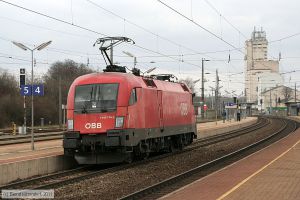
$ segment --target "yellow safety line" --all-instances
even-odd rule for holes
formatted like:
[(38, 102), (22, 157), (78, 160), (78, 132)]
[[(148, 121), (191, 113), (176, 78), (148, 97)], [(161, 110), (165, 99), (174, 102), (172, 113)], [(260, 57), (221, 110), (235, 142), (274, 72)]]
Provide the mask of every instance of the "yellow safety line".
[(290, 148), (284, 152), (276, 158), (266, 165), (257, 171), (253, 174), (242, 181), (230, 190), (228, 191), (224, 194), (218, 198), (216, 199), (219, 200), (223, 199), (237, 189), (242, 185), (252, 178), (253, 177), (259, 173), (272, 164), (283, 156), (296, 146), (299, 142), (300, 144), (300, 140), (296, 143)]

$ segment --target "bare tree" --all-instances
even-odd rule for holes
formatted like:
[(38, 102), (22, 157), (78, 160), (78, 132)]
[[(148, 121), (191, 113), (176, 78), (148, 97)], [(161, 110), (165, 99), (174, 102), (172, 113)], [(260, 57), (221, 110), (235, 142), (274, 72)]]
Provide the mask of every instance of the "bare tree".
[(18, 83), (13, 75), (8, 74), (7, 72), (3, 71), (4, 72), (0, 72), (0, 127), (6, 127), (10, 126), (11, 122), (16, 122), (14, 123), (21, 124), (22, 122), (23, 114), (22, 103), (22, 99), (20, 95), (19, 94), (19, 90)]
[[(88, 73), (92, 73), (94, 71), (89, 68), (83, 64), (75, 62), (71, 60), (66, 60), (63, 62), (56, 62), (52, 64), (48, 71), (41, 80), (37, 78), (34, 80), (34, 84), (45, 84), (45, 95), (40, 97), (36, 97), (34, 105), (35, 107), (35, 124), (39, 123), (40, 118), (45, 118), (45, 122), (50, 121), (53, 123), (58, 123), (58, 103), (59, 105), (58, 97), (59, 79), (61, 79), (62, 97), (62, 103), (66, 105), (68, 91), (71, 84), (77, 77)], [(12, 121), (18, 124), (23, 124), (23, 115), (24, 111), (23, 106), (23, 98), (20, 94), (20, 89), (17, 81), (14, 76), (9, 74), (3, 70), (0, 71), (0, 127), (9, 127)], [(30, 98), (26, 98), (27, 111), (31, 110)], [(30, 112), (26, 113), (30, 116)], [(27, 119), (31, 118), (27, 115)], [(30, 124), (29, 121), (27, 121), (27, 124)]]
[(195, 83), (193, 79), (189, 77), (188, 77), (184, 79), (180, 79), (179, 82), (182, 82), (186, 84), (194, 94), (195, 90)]
[(61, 84), (62, 104), (67, 104), (67, 96), (70, 86), (75, 79), (80, 76), (86, 74), (94, 72), (90, 68), (85, 65), (81, 63), (77, 63), (72, 60), (66, 60), (62, 62), (59, 61), (52, 64), (48, 71), (43, 77), (43, 81), (45, 85), (45, 96), (36, 98), (36, 112), (35, 116), (37, 121), (41, 118), (45, 118), (46, 123), (50, 121), (54, 124), (58, 123), (59, 92), (59, 79), (61, 79)]
[(292, 99), (292, 94), (293, 90), (291, 88), (287, 87), (283, 87), (282, 90), (282, 91), (284, 98), (285, 102), (287, 102)]

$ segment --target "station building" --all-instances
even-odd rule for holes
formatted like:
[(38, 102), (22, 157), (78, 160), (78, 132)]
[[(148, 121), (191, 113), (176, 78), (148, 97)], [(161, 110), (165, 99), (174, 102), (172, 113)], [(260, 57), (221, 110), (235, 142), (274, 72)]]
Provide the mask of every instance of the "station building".
[(263, 111), (267, 111), (269, 113), (271, 112), (272, 114), (276, 113), (280, 113), (290, 115), (297, 115), (298, 112), (294, 111), (300, 106), (299, 102), (298, 104), (296, 103), (300, 101), (300, 92), (292, 88), (285, 86), (281, 85), (281, 86), (274, 87), (269, 89), (265, 89), (265, 90), (261, 92), (260, 96), (262, 100), (258, 103)]
[(256, 30), (255, 27), (252, 33), (251, 39), (246, 41), (245, 44), (246, 55), (245, 56), (245, 91), (247, 103), (253, 103), (253, 107), (257, 109), (261, 109), (261, 105), (259, 103), (261, 98), (260, 94), (267, 89), (273, 88), (278, 86), (283, 85), (283, 80), (279, 73), (279, 60), (268, 60), (268, 42), (266, 38), (266, 33), (261, 27), (261, 30)]

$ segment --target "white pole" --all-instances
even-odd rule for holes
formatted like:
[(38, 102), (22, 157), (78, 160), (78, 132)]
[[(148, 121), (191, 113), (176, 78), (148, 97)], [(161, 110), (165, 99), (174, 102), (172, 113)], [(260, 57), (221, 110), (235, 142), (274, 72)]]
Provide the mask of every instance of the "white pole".
[(34, 150), (34, 129), (33, 131), (34, 125), (34, 103), (33, 88), (33, 76), (34, 78), (33, 72), (34, 60), (33, 55), (33, 51), (35, 50), (31, 50), (32, 58), (32, 64), (31, 79), (31, 149)]

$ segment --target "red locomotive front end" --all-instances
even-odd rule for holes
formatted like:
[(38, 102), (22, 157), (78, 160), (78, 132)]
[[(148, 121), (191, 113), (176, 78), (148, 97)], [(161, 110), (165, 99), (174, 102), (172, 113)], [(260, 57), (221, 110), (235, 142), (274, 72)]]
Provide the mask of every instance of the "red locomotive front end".
[(105, 72), (107, 73), (96, 73), (83, 76), (76, 79), (71, 86), (69, 91), (68, 98), (67, 124), (68, 130), (64, 135), (64, 139), (63, 144), (66, 155), (72, 155), (81, 164), (90, 164), (111, 163), (131, 161), (133, 157), (146, 157), (152, 152), (169, 151), (175, 148), (179, 149), (191, 143), (196, 134), (194, 110), (192, 103), (192, 95), (189, 89), (183, 84), (151, 79), (126, 73)]

